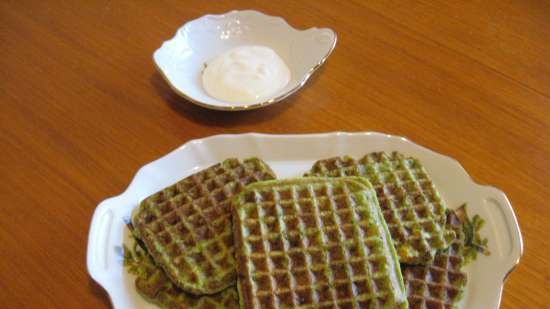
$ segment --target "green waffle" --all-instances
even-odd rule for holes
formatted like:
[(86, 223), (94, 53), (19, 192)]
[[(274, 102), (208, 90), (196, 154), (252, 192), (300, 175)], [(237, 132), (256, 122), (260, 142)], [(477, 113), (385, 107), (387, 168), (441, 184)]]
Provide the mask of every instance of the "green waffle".
[(308, 175), (333, 177), (350, 176), (359, 176), (364, 177), (370, 181), (376, 190), (378, 201), (389, 229), (401, 263), (412, 264), (425, 264), (432, 261), (437, 250), (448, 248), (454, 232), (445, 229), (446, 217), (446, 207), (435, 187), (419, 160), (394, 152), (390, 154), (383, 152), (374, 152), (366, 155), (359, 160), (346, 156), (332, 158), (316, 161)]
[(231, 220), (230, 201), (232, 197), (242, 191), (245, 186), (256, 181), (274, 179), (275, 175), (267, 164), (255, 157), (241, 162), (236, 159), (228, 159), (188, 177), (142, 200), (138, 210), (131, 217), (138, 238), (142, 240), (157, 265), (161, 266), (168, 277), (182, 290), (197, 295), (216, 293), (234, 284), (236, 277)]
[(467, 280), (467, 275), (461, 269), (464, 263), (464, 235), (462, 231), (462, 225), (454, 211), (449, 210), (447, 217), (447, 227), (455, 232), (457, 236), (452, 242), (448, 249), (438, 252), (435, 256), (433, 263), (426, 265), (403, 266), (402, 270), (408, 297), (410, 309), (455, 309), (462, 296)]
[(233, 200), (233, 214), (239, 293), (242, 309), (275, 308), (336, 308), (403, 309), (408, 308), (405, 290), (398, 261), (388, 230), (378, 206), (375, 193), (369, 182), (359, 177), (331, 178), (319, 178), (313, 177), (261, 182), (250, 185)]
[(230, 287), (223, 291), (213, 295), (199, 296), (195, 296), (184, 292), (171, 282), (162, 269), (156, 266), (151, 256), (140, 246), (136, 242), (132, 249), (125, 248), (125, 264), (130, 272), (136, 275), (135, 284), (136, 290), (144, 299), (165, 309), (239, 309), (239, 303), (238, 294), (235, 287)]

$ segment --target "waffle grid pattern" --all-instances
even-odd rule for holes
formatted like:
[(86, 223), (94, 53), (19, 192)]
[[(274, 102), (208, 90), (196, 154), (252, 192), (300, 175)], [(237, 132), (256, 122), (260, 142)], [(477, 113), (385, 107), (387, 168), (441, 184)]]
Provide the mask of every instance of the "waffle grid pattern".
[(446, 216), (445, 214), (446, 208), (430, 178), (419, 161), (396, 152), (389, 154), (382, 152), (374, 152), (366, 155), (358, 160), (348, 157), (338, 157), (317, 161), (313, 166), (309, 175), (334, 177), (349, 176), (359, 176), (367, 178), (375, 188), (380, 206), (396, 247), (400, 262), (410, 264), (422, 264), (431, 262), (436, 251), (447, 248), (453, 236), (453, 232), (445, 229)]
[(148, 301), (155, 304), (165, 309), (239, 309), (239, 304), (238, 294), (235, 287), (231, 287), (219, 293), (213, 295), (199, 296), (194, 296), (184, 292), (171, 282), (162, 270), (154, 264), (152, 257), (142, 248), (136, 243), (132, 253), (128, 253), (134, 257), (131, 261), (132, 265), (128, 265), (136, 275), (135, 284), (137, 292)]
[(233, 284), (235, 280), (234, 252), (231, 225), (230, 199), (237, 194), (249, 183), (276, 178), (269, 167), (259, 159), (246, 159), (243, 163), (236, 159), (229, 159), (188, 177), (145, 199), (140, 206), (132, 221), (137, 230), (137, 234), (143, 241), (157, 263), (162, 267), (173, 282), (187, 292), (199, 295), (216, 293)]
[(234, 213), (234, 224), (241, 298), (245, 308), (406, 308), (406, 298), (398, 263), (376, 203), (375, 194), (370, 185), (355, 177), (325, 179), (310, 178), (259, 183), (250, 186), (235, 200)]
[(448, 249), (440, 252), (436, 254), (433, 264), (428, 265), (406, 266), (403, 269), (403, 275), (407, 291), (409, 303), (411, 309), (454, 309), (461, 298), (468, 277), (461, 270), (464, 260), (463, 256), (464, 246), (464, 236), (461, 231), (461, 223), (453, 211), (448, 211), (448, 227), (456, 232), (457, 236)]

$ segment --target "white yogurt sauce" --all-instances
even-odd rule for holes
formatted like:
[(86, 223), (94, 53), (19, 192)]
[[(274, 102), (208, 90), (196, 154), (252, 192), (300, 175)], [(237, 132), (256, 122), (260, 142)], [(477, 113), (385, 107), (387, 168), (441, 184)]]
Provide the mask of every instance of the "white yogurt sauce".
[(213, 97), (227, 102), (244, 103), (257, 103), (270, 98), (280, 90), (287, 85), (290, 79), (290, 71), (286, 64), (274, 50), (268, 47), (262, 46), (249, 45), (234, 48), (220, 55), (207, 63), (202, 75), (202, 80), (203, 86), (207, 93)]

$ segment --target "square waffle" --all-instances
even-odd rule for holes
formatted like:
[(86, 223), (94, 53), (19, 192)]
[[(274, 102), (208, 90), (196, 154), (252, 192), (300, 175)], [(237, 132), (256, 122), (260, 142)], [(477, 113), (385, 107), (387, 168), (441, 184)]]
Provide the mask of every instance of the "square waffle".
[(424, 264), (432, 261), (436, 251), (447, 248), (454, 234), (445, 228), (446, 216), (446, 207), (434, 185), (419, 160), (394, 152), (390, 154), (383, 152), (374, 152), (366, 155), (359, 160), (349, 157), (337, 157), (321, 160), (315, 162), (308, 175), (313, 176), (337, 177), (344, 176), (359, 176), (367, 178), (375, 188), (379, 204), (389, 229), (401, 263), (412, 264)]
[(261, 182), (250, 185), (233, 200), (233, 216), (240, 301), (244, 309), (293, 308), (367, 308), (374, 309), (407, 308), (406, 294), (396, 254), (388, 231), (378, 206), (375, 193), (369, 182), (359, 177), (339, 178), (304, 178)]
[(275, 175), (267, 164), (255, 157), (241, 162), (236, 159), (228, 159), (190, 176), (146, 198), (132, 216), (132, 220), (137, 237), (141, 239), (157, 265), (163, 269), (172, 282), (186, 292), (198, 295), (216, 293), (234, 284), (236, 276), (231, 221), (230, 200), (248, 184), (262, 180), (274, 179)]
[(403, 266), (402, 270), (408, 297), (410, 309), (449, 309), (456, 308), (457, 303), (461, 299), (467, 279), (466, 274), (461, 269), (464, 263), (464, 235), (462, 231), (462, 225), (454, 211), (448, 210), (447, 223), (448, 228), (454, 230), (457, 236), (452, 242), (448, 249), (437, 253), (432, 264), (426, 265)]
[(136, 240), (132, 249), (125, 248), (125, 264), (131, 273), (136, 274), (135, 284), (137, 292), (148, 301), (155, 304), (165, 309), (239, 309), (239, 303), (238, 294), (235, 287), (230, 287), (223, 291), (213, 295), (197, 296), (189, 294), (183, 291), (170, 281), (162, 269), (156, 266), (152, 258), (142, 246), (138, 244), (138, 240)]

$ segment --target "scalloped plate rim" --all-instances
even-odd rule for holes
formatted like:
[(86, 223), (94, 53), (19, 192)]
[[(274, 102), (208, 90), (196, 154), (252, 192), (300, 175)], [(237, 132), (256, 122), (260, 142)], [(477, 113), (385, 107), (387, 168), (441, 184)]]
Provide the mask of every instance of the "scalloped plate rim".
[(229, 139), (252, 138), (256, 140), (263, 139), (268, 139), (325, 138), (330, 138), (334, 136), (353, 138), (354, 137), (362, 137), (366, 138), (372, 136), (407, 144), (417, 148), (421, 151), (444, 160), (453, 165), (472, 186), (484, 191), (489, 190), (493, 191), (503, 199), (512, 212), (513, 218), (513, 222), (517, 231), (519, 251), (514, 262), (508, 270), (504, 273), (498, 294), (498, 298), (495, 309), (499, 307), (504, 283), (506, 279), (519, 263), (524, 251), (522, 236), (516, 216), (508, 199), (504, 193), (496, 187), (475, 182), (460, 163), (456, 160), (448, 156), (436, 152), (422, 145), (415, 143), (404, 137), (375, 132), (328, 132), (324, 133), (302, 134), (269, 134), (259, 133), (225, 134), (214, 135), (203, 138), (192, 139), (183, 144), (160, 158), (144, 165), (137, 171), (127, 188), (121, 194), (106, 199), (99, 203), (93, 214), (88, 238), (87, 255), (87, 268), (92, 279), (105, 289), (115, 309), (121, 308), (125, 308), (121, 303), (121, 299), (120, 295), (112, 295), (120, 290), (120, 284), (105, 279), (103, 274), (98, 273), (96, 265), (93, 265), (94, 255), (96, 252), (93, 246), (97, 240), (94, 237), (98, 227), (96, 223), (98, 215), (103, 215), (114, 207), (108, 203), (114, 203), (131, 195), (132, 189), (147, 170), (168, 159), (172, 156), (177, 155), (185, 151), (194, 145), (203, 144), (210, 147), (206, 144)]

